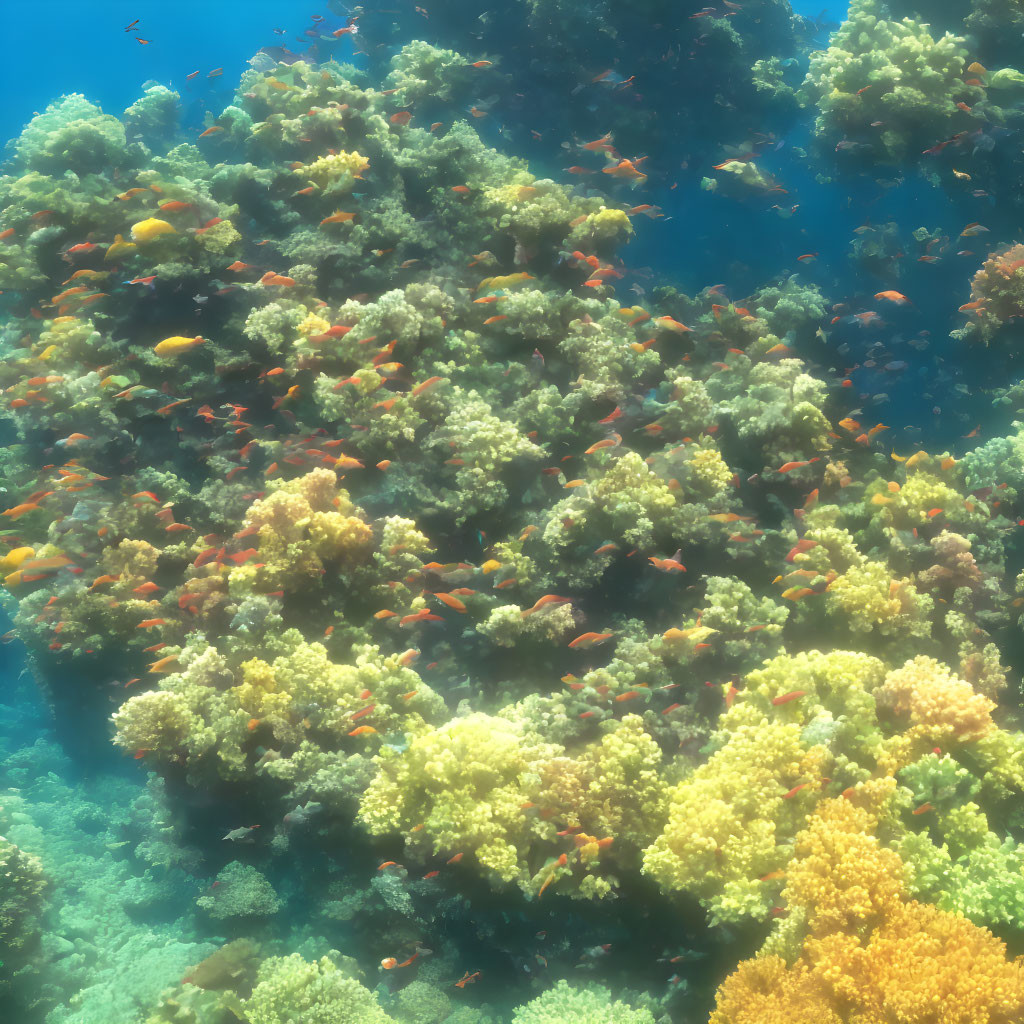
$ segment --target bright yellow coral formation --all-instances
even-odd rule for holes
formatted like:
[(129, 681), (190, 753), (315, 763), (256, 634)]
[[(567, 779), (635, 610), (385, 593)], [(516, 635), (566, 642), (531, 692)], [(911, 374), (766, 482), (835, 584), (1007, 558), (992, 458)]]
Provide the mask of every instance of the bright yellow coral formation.
[[(552, 882), (571, 879), (581, 895), (600, 897), (610, 894), (616, 880), (604, 871), (604, 861), (616, 859), (619, 849), (627, 860), (660, 829), (664, 815), (664, 789), (658, 772), (662, 755), (636, 715), (629, 715), (600, 740), (571, 754), (559, 745), (544, 741), (513, 715), (498, 717), (475, 713), (413, 738), (405, 752), (383, 749), (378, 758), (380, 771), (362, 798), (358, 818), (374, 834), (402, 833), (409, 848), (443, 856), (469, 855), (502, 882), (514, 882), (538, 896)], [(573, 837), (556, 837), (556, 821)]]
[(316, 469), (303, 476), (270, 484), (268, 496), (252, 503), (245, 518), (243, 531), (252, 531), (259, 545), (259, 562), (246, 563), (230, 571), (230, 584), (234, 590), (251, 586), (255, 580), (265, 584), (268, 590), (295, 584), (304, 577), (316, 577), (325, 570), (325, 564), (332, 564), (341, 569), (350, 568), (369, 557), (372, 544), (372, 530), (359, 516), (344, 490), (338, 488), (335, 473), (327, 469)]
[(909, 1024), (1009, 1024), (1024, 1015), (1024, 961), (1007, 961), (1005, 943), (965, 919), (905, 898), (902, 861), (875, 838), (876, 817), (853, 800), (824, 800), (797, 840), (784, 897), (792, 911), (806, 914), (806, 935), (800, 955), (791, 966), (776, 955), (744, 962), (721, 986), (711, 1024), (790, 1024), (794, 1022), (866, 1022), (899, 1021)]
[(669, 818), (665, 830), (644, 855), (644, 869), (667, 891), (684, 890), (694, 893), (711, 910), (713, 920), (730, 920), (743, 916), (766, 917), (772, 905), (771, 888), (758, 880), (782, 868), (787, 858), (779, 840), (792, 835), (802, 822), (806, 807), (803, 801), (785, 797), (796, 786), (820, 780), (823, 749), (803, 747), (798, 725), (764, 722), (743, 726), (730, 732), (723, 746), (703, 765), (669, 792)]

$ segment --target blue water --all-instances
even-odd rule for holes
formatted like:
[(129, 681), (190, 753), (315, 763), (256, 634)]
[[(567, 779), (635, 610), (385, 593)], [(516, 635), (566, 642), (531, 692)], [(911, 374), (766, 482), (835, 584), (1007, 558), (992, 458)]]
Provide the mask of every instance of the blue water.
[[(97, 4), (56, 0), (46, 5), (44, 16), (30, 3), (6, 3), (0, 17), (9, 58), (0, 69), (0, 86), (7, 98), (0, 116), (0, 138), (9, 139), (37, 112), (62, 93), (87, 91), (90, 99), (112, 113), (120, 113), (137, 98), (145, 81), (155, 81), (182, 92), (183, 100), (218, 110), (217, 103), (225, 103), (248, 59), (262, 46), (283, 44), (303, 51), (311, 40), (298, 37), (310, 24), (308, 14), (326, 10), (316, 4), (287, 5), (275, 0), (212, 3), (201, 0), (146, 4), (123, 0), (102, 0)], [(45, 72), (33, 75), (24, 73), (36, 57), (45, 55)], [(205, 75), (216, 67), (224, 67), (224, 77), (211, 84)], [(330, 30), (344, 24), (344, 19), (328, 15)], [(123, 29), (138, 18), (140, 31), (128, 34)], [(185, 77), (198, 69), (202, 73), (190, 83)], [(148, 46), (135, 42), (136, 35), (149, 40)], [(351, 49), (344, 41), (337, 50)], [(274, 32), (274, 28), (285, 29), (283, 36)]]

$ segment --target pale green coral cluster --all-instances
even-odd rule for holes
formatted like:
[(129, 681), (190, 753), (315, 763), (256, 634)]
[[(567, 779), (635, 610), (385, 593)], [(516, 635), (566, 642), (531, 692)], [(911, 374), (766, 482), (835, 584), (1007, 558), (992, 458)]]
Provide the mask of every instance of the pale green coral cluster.
[(816, 134), (827, 145), (867, 152), (875, 158), (896, 161), (948, 138), (955, 130), (958, 102), (973, 106), (985, 95), (979, 87), (966, 85), (962, 74), (968, 62), (965, 40), (947, 33), (934, 39), (927, 25), (912, 19), (888, 20), (878, 0), (853, 0), (847, 19), (832, 38), (829, 48), (812, 54), (804, 91), (817, 105)]
[(571, 1021), (575, 1024), (654, 1024), (654, 1017), (648, 1009), (633, 1009), (628, 1003), (614, 999), (608, 990), (597, 984), (571, 985), (566, 980), (560, 980), (551, 988), (528, 1003), (515, 1009), (511, 1024), (561, 1024)]

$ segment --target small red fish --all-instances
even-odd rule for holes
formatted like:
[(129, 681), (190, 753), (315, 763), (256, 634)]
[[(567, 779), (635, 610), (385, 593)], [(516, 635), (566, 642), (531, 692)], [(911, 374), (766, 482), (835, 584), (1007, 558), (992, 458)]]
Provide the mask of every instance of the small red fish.
[(773, 698), (771, 702), (773, 706), (779, 706), (800, 698), (806, 694), (806, 691), (800, 690), (794, 690)]

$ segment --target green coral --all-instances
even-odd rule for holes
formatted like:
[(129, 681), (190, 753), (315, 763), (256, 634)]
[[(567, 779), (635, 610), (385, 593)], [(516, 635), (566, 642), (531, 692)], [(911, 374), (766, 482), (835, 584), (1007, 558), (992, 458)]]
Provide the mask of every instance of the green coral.
[(254, 988), (244, 1005), (245, 1020), (252, 1024), (289, 1024), (300, 1019), (306, 1024), (392, 1024), (393, 1019), (381, 1009), (373, 994), (354, 978), (348, 975), (327, 955), (314, 962), (308, 962), (298, 953), (286, 956), (270, 957), (260, 964)]
[(571, 1021), (575, 1024), (654, 1024), (654, 1017), (648, 1009), (634, 1009), (627, 1003), (614, 999), (608, 990), (597, 984), (571, 985), (563, 979), (539, 996), (516, 1009), (513, 1015), (512, 1024), (556, 1024)]
[(15, 154), (28, 170), (59, 175), (71, 170), (78, 175), (101, 172), (124, 164), (126, 149), (125, 128), (116, 117), (103, 114), (100, 108), (79, 94), (70, 94), (49, 105), (44, 112), (35, 116), (24, 129), (15, 147)]
[(282, 904), (270, 883), (254, 866), (233, 861), (220, 871), (210, 892), (196, 899), (196, 905), (216, 919), (232, 918), (263, 917), (275, 914)]
[[(816, 135), (826, 145), (866, 152), (876, 160), (897, 161), (952, 136), (958, 117), (957, 102), (972, 106), (984, 97), (983, 89), (965, 84), (962, 75), (968, 59), (965, 40), (948, 33), (933, 39), (927, 25), (913, 19), (887, 20), (879, 0), (853, 0), (847, 19), (831, 40), (829, 49), (812, 54), (804, 91), (817, 105)], [(871, 127), (872, 122), (882, 122), (877, 128)]]

